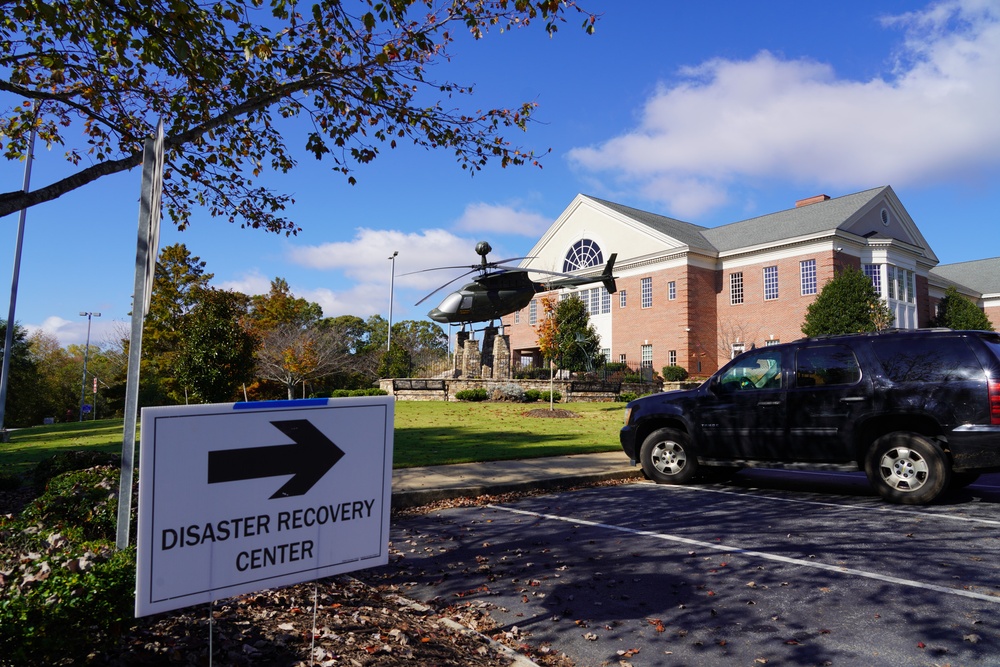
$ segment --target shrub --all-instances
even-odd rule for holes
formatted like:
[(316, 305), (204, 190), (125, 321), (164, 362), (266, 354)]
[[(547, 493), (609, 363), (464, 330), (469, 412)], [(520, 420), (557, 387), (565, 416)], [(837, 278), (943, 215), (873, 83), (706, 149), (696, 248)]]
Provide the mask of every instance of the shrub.
[(616, 397), (616, 402), (629, 402), (637, 399), (638, 395), (633, 392), (623, 392)]
[[(543, 402), (550, 402), (550, 391), (539, 391), (539, 400)], [(560, 391), (552, 391), (551, 394), (551, 402), (560, 402), (562, 397)]]
[(121, 462), (120, 454), (108, 452), (92, 451), (70, 451), (57, 454), (39, 463), (35, 468), (33, 478), (35, 486), (43, 489), (51, 478), (66, 472), (91, 468), (97, 466), (120, 466)]
[(515, 383), (497, 383), (497, 384), (488, 384), (486, 390), (491, 400), (497, 401), (518, 402), (524, 402), (525, 398), (525, 392), (521, 386)]
[(663, 379), (668, 382), (680, 382), (686, 380), (689, 375), (686, 369), (677, 365), (669, 365), (662, 368)]
[(546, 367), (518, 367), (513, 372), (513, 377), (516, 379), (548, 379), (552, 371)]
[(329, 397), (333, 398), (354, 397), (377, 396), (387, 395), (388, 392), (379, 388), (367, 388), (363, 389), (337, 389), (329, 392)]
[(536, 389), (529, 389), (524, 391), (524, 402), (537, 402), (540, 398), (541, 392)]
[(47, 490), (15, 519), (0, 518), (0, 539), (5, 547), (0, 563), (0, 569), (12, 575), (0, 580), (0, 665), (45, 664), (67, 664), (113, 642), (122, 629), (133, 623), (136, 560), (134, 548), (118, 551), (114, 547), (119, 468), (115, 466), (102, 466), (51, 477)]
[(478, 402), (487, 400), (488, 396), (486, 389), (482, 388), (462, 390), (455, 393), (456, 400)]

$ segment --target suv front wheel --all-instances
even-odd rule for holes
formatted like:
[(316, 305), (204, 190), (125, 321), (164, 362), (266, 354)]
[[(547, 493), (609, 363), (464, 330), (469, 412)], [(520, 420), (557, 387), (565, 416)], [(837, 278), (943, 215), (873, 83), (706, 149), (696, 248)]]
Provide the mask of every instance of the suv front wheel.
[(670, 428), (662, 428), (653, 432), (644, 440), (640, 450), (640, 460), (642, 468), (647, 477), (658, 483), (683, 484), (691, 481), (698, 469), (695, 449), (687, 433)]
[(937, 444), (920, 434), (900, 431), (887, 434), (874, 442), (868, 452), (865, 464), (865, 470), (870, 482), (885, 500), (900, 504), (925, 504), (931, 502), (947, 489), (950, 482), (951, 472), (946, 456)]

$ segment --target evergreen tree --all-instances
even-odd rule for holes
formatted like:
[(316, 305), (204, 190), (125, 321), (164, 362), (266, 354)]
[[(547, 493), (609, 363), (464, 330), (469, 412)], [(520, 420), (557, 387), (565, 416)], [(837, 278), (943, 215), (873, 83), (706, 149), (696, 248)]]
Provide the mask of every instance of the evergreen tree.
[(215, 274), (205, 272), (205, 262), (190, 253), (184, 244), (176, 244), (162, 248), (157, 261), (149, 311), (145, 319), (142, 344), (141, 394), (143, 404), (183, 403), (184, 399), (183, 387), (175, 374), (183, 344), (182, 326), (186, 316), (199, 302)]
[(944, 297), (939, 304), (939, 315), (932, 321), (933, 326), (945, 327), (958, 330), (994, 330), (992, 323), (982, 310), (969, 300), (960, 294), (955, 287), (949, 287)]
[(589, 371), (603, 363), (600, 353), (600, 338), (590, 320), (586, 305), (579, 297), (573, 296), (559, 302), (555, 310), (557, 360), (560, 368), (573, 371)]
[(246, 295), (234, 292), (211, 289), (203, 292), (201, 301), (186, 316), (181, 330), (184, 343), (178, 355), (177, 375), (185, 387), (193, 390), (197, 398), (209, 403), (226, 402), (238, 396), (240, 386), (251, 382), (254, 376), (254, 355), (258, 341), (245, 325), (250, 299)]
[[(8, 369), (7, 392), (3, 423), (4, 427), (22, 427), (40, 424), (42, 420), (44, 407), (40, 399), (42, 386), (35, 361), (31, 355), (24, 328), (15, 323), (12, 338), (12, 343)], [(6, 320), (0, 320), (0, 353), (2, 353), (6, 341), (7, 325)]]
[(871, 280), (857, 268), (845, 267), (837, 273), (833, 279), (825, 285), (813, 303), (809, 305), (801, 330), (806, 337), (876, 331), (886, 328), (895, 320), (891, 311), (875, 290)]

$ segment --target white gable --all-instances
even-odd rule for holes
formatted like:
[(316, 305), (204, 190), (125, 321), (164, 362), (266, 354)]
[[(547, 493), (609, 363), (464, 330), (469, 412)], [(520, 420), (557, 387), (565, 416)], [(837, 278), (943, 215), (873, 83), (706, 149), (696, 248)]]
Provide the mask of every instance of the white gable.
[(684, 244), (649, 227), (584, 195), (577, 195), (572, 202), (549, 228), (528, 254), (532, 259), (522, 261), (521, 266), (544, 270), (561, 272), (568, 252), (580, 240), (587, 239), (597, 244), (603, 254), (603, 261), (607, 262), (611, 253), (617, 253), (620, 260), (626, 258), (630, 260), (667, 253), (674, 250), (687, 248)]

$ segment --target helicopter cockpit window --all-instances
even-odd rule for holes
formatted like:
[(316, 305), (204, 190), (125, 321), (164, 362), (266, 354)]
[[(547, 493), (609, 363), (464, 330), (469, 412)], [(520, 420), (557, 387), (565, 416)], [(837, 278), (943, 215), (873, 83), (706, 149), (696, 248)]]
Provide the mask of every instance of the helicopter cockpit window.
[(458, 312), (459, 306), (462, 300), (462, 295), (458, 291), (449, 295), (443, 300), (439, 306), (439, 310), (444, 313), (450, 313), (454, 314)]
[(589, 239), (581, 239), (574, 244), (567, 253), (563, 267), (563, 272), (570, 272), (579, 269), (589, 268), (602, 265), (604, 261), (601, 249), (595, 242)]

